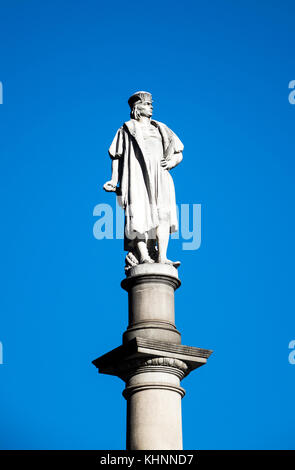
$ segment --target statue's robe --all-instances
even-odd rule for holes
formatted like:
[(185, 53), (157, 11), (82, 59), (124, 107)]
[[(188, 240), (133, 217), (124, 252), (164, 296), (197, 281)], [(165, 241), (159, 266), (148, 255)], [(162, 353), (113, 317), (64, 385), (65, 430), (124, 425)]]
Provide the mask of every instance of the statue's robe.
[[(109, 149), (109, 154), (112, 159), (119, 159), (119, 178), (118, 201), (125, 211), (125, 236), (124, 249), (128, 250), (132, 249), (132, 242), (136, 237), (140, 239), (153, 238), (155, 233), (155, 228), (159, 226), (159, 209), (155, 192), (148, 169), (147, 155), (145, 155), (145, 149), (141, 126), (136, 120), (132, 119), (126, 123), (118, 130), (112, 143)], [(161, 183), (164, 187), (160, 188), (168, 194), (166, 207), (170, 228), (170, 233), (174, 232), (178, 230), (178, 225), (174, 184), (171, 176), (168, 170), (164, 170), (162, 166), (160, 171), (164, 172), (161, 176)], [(163, 147), (163, 158), (169, 160), (176, 153), (183, 152), (183, 144), (176, 135), (164, 124), (151, 119), (151, 124), (157, 127), (161, 135)]]

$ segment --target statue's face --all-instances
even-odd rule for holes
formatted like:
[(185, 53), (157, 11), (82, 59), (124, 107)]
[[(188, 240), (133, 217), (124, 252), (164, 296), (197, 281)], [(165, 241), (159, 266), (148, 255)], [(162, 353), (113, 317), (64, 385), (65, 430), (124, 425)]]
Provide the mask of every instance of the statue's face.
[(150, 117), (152, 116), (153, 110), (153, 106), (151, 101), (146, 101), (137, 104), (137, 108), (140, 113), (141, 116)]

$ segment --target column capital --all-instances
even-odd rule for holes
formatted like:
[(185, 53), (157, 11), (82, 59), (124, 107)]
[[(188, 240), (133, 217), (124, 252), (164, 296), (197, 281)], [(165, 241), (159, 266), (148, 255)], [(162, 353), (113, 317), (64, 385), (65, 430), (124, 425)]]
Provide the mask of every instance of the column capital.
[[(183, 378), (193, 370), (205, 364), (212, 353), (211, 350), (204, 349), (143, 338), (136, 337), (106, 354), (93, 361), (93, 363), (98, 369), (100, 373), (118, 376), (124, 380), (126, 376), (124, 371), (140, 369), (142, 367), (151, 368), (154, 372), (158, 366), (163, 372), (163, 367), (168, 372)], [(131, 375), (126, 372), (129, 377)]]
[(143, 357), (141, 358), (131, 359), (131, 360), (122, 362), (119, 366), (118, 372), (123, 380), (127, 382), (129, 378), (134, 376), (138, 374), (153, 372), (168, 373), (177, 376), (181, 380), (190, 372), (189, 367), (186, 363), (178, 359), (173, 358), (169, 357), (157, 357), (147, 358)]

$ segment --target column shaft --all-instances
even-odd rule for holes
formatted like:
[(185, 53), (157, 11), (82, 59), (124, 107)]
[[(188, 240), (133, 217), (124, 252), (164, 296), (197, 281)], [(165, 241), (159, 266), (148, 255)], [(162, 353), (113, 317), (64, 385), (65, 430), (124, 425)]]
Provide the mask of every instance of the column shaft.
[(185, 392), (179, 385), (179, 378), (169, 373), (161, 372), (148, 372), (135, 375), (129, 380), (126, 388), (123, 393), (127, 400), (127, 450), (138, 450), (143, 449), (148, 450), (171, 449), (179, 450), (182, 449), (182, 428), (181, 405), (181, 399)]

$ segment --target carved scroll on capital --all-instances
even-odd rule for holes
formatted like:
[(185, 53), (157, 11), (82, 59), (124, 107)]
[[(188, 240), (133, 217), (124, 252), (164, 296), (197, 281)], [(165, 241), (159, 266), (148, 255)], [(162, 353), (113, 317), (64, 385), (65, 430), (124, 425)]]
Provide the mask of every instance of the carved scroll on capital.
[(128, 380), (132, 376), (142, 373), (151, 372), (163, 372), (172, 374), (177, 376), (181, 381), (190, 371), (188, 365), (184, 362), (178, 359), (167, 357), (155, 357), (151, 358), (140, 358), (134, 359), (121, 363), (119, 368), (120, 376), (124, 381)]

